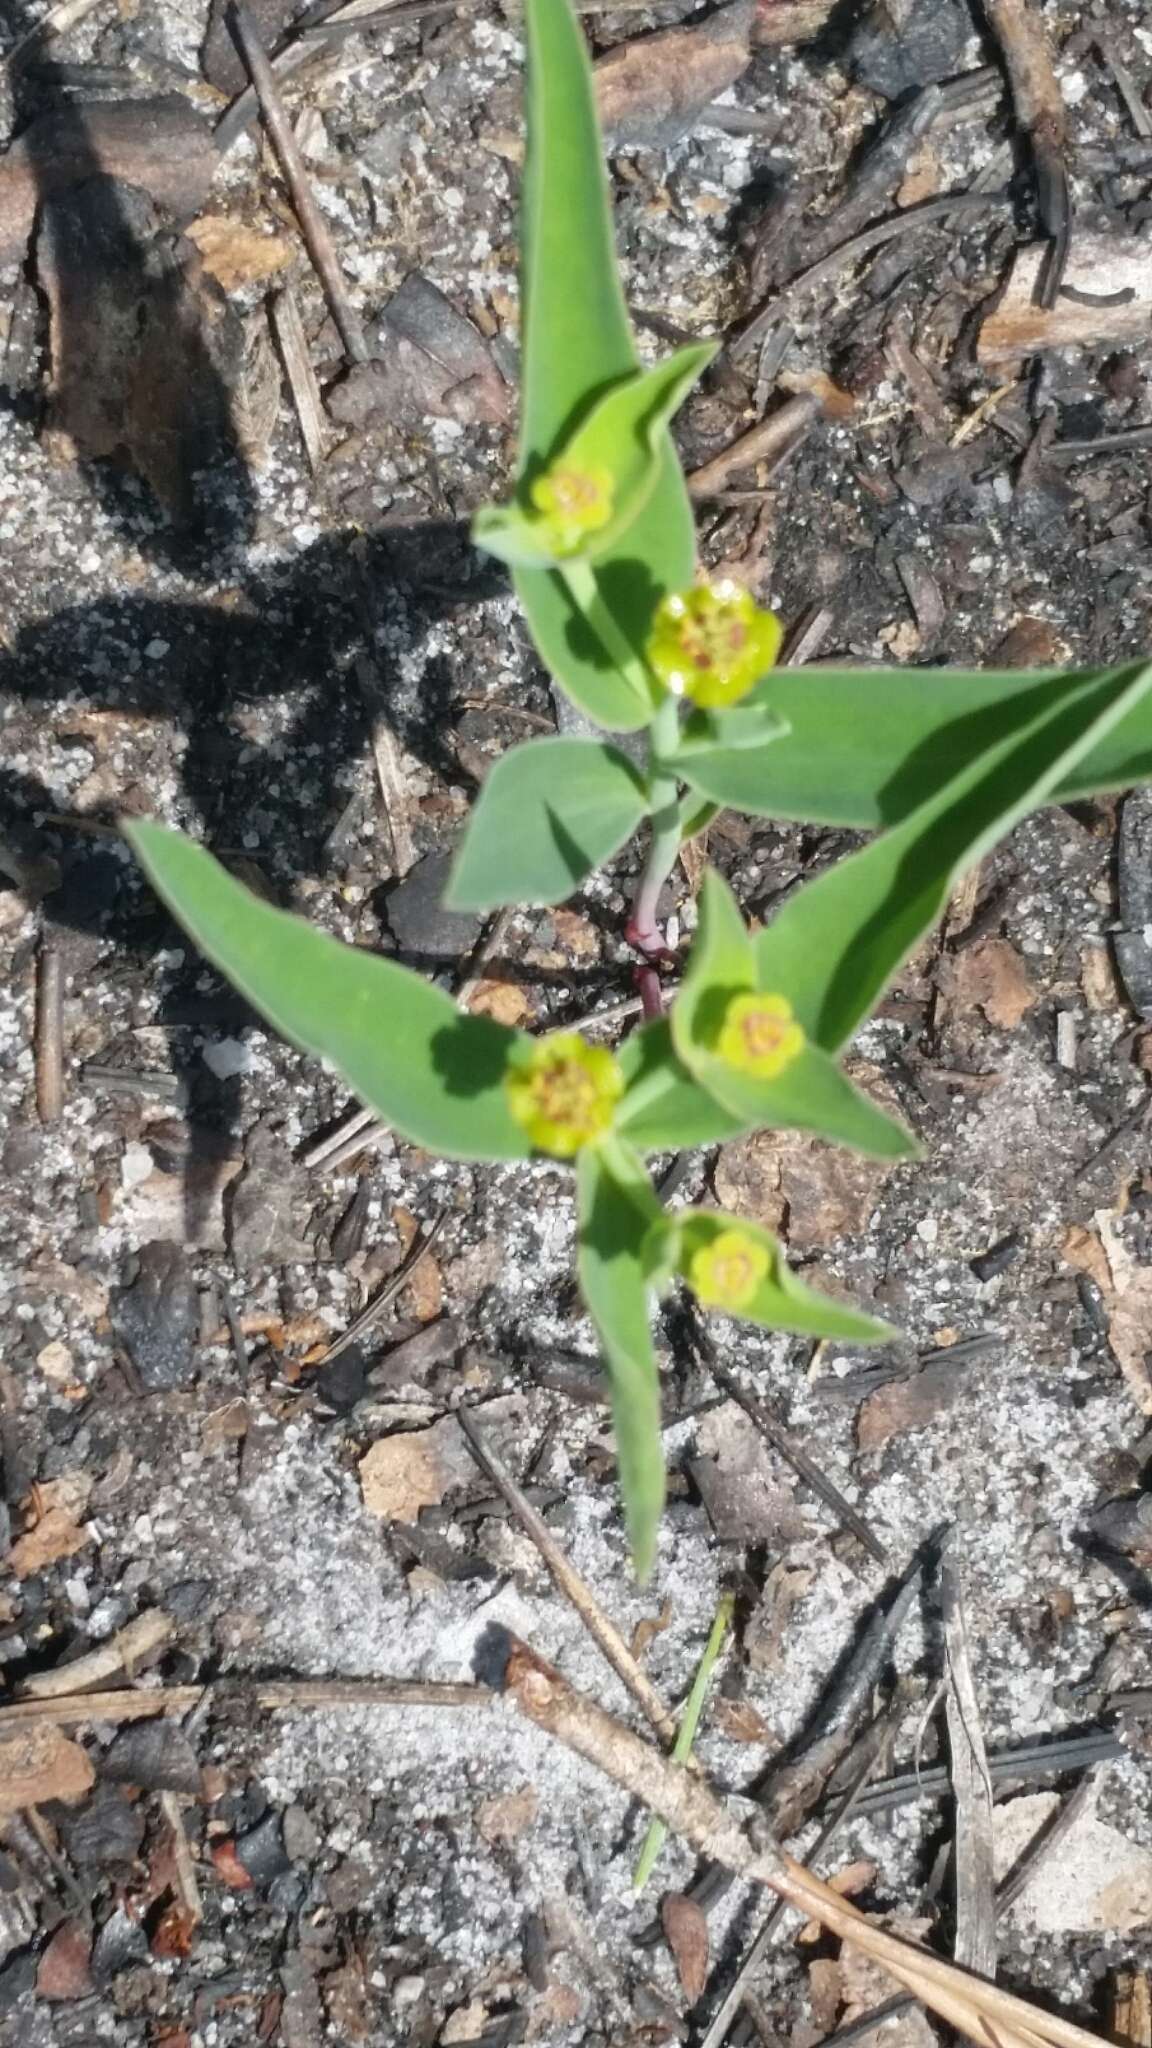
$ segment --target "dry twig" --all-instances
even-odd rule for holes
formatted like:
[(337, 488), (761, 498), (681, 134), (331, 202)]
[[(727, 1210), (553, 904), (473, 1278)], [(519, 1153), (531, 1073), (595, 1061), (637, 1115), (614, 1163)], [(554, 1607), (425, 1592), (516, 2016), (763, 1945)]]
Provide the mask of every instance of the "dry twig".
[(55, 1669), (32, 1674), (23, 1681), (22, 1690), (27, 1697), (45, 1700), (63, 1696), (72, 1696), (105, 1683), (110, 1678), (123, 1673), (132, 1677), (142, 1663), (155, 1654), (171, 1639), (174, 1629), (172, 1618), (158, 1608), (146, 1610), (120, 1630), (107, 1642), (72, 1662)]
[(733, 473), (765, 460), (776, 464), (799, 444), (822, 411), (820, 400), (813, 392), (803, 392), (790, 397), (778, 411), (742, 435), (726, 449), (688, 476), (688, 487), (693, 497), (710, 497), (724, 490)]
[(505, 1683), (526, 1718), (598, 1768), (653, 1811), (698, 1852), (723, 1863), (742, 1879), (774, 1890), (781, 1899), (864, 1953), (936, 2014), (984, 2048), (1100, 2048), (1100, 2042), (1080, 2027), (967, 1973), (917, 1945), (885, 1931), (769, 1840), (753, 1841), (703, 1780), (671, 1761), (568, 1684), (559, 1673), (524, 1644), (513, 1639)]
[(657, 1733), (666, 1743), (676, 1740), (677, 1718), (670, 1712), (615, 1625), (557, 1543), (536, 1509), (531, 1505), (501, 1459), (484, 1438), (470, 1413), (462, 1407), (456, 1412), (462, 1431), (481, 1469), (508, 1504), (535, 1545), (560, 1591), (570, 1602), (601, 1651)]
[(210, 1700), (222, 1706), (232, 1702), (269, 1711), (308, 1709), (398, 1707), (488, 1707), (496, 1696), (485, 1686), (457, 1682), (338, 1679), (286, 1681), (269, 1683), (233, 1681), (154, 1688), (131, 1688), (42, 1699), (22, 1699), (0, 1705), (0, 1733), (28, 1724), (78, 1726), (91, 1721), (122, 1723), (164, 1715), (184, 1715)]
[(237, 45), (249, 71), (265, 128), (281, 165), (304, 240), (350, 360), (363, 363), (368, 357), (362, 325), (353, 307), (339, 266), (329, 227), (314, 198), (303, 160), (280, 95), (273, 70), (251, 13), (242, 0), (234, 0), (229, 16)]
[(1019, 123), (1028, 135), (1034, 161), (1039, 215), (1051, 244), (1043, 277), (1038, 286), (1037, 304), (1050, 309), (1056, 302), (1063, 280), (1071, 235), (1072, 213), (1066, 164), (1067, 120), (1043, 22), (1028, 0), (984, 0), (984, 10), (1001, 50)]

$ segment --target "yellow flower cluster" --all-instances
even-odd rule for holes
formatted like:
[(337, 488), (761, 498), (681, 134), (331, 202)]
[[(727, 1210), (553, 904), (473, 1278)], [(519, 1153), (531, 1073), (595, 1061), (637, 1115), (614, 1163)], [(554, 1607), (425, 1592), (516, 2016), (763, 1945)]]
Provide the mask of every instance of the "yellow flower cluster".
[(726, 708), (740, 701), (772, 666), (779, 651), (782, 629), (774, 614), (758, 608), (748, 591), (731, 579), (722, 579), (665, 597), (657, 607), (645, 654), (650, 668), (671, 693), (685, 697), (704, 709)]
[(603, 468), (586, 470), (559, 463), (541, 475), (529, 489), (529, 499), (539, 518), (539, 526), (556, 556), (565, 557), (578, 553), (590, 535), (607, 525), (614, 511), (614, 483), (611, 474)]
[(624, 1090), (624, 1079), (614, 1055), (605, 1048), (591, 1045), (575, 1033), (557, 1033), (536, 1043), (510, 1066), (505, 1083), (510, 1110), (537, 1150), (569, 1160), (586, 1145), (600, 1137), (611, 1127), (616, 1106)]
[(751, 992), (734, 996), (728, 1004), (715, 1047), (716, 1053), (727, 1064), (760, 1080), (775, 1080), (796, 1058), (804, 1047), (804, 1033), (787, 998), (780, 994)]
[(769, 1273), (771, 1262), (768, 1249), (757, 1239), (737, 1226), (725, 1230), (692, 1254), (688, 1266), (688, 1280), (701, 1305), (734, 1312), (746, 1308)]

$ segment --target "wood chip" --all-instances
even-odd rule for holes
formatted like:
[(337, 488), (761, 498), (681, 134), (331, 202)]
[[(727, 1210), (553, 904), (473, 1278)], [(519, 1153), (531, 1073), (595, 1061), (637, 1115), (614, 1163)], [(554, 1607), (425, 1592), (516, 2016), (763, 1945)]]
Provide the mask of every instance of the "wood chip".
[(72, 1805), (84, 1797), (96, 1780), (94, 1770), (85, 1752), (56, 1726), (33, 1726), (22, 1728), (0, 1741), (0, 1815), (58, 1800)]
[(661, 1902), (661, 1922), (666, 1940), (674, 1961), (682, 1990), (689, 2004), (695, 2004), (703, 1993), (707, 1980), (710, 1948), (708, 1922), (702, 1909), (695, 1901), (680, 1893), (668, 1893)]
[(733, 84), (748, 66), (754, 10), (753, 0), (737, 0), (705, 19), (620, 43), (594, 66), (597, 103), (606, 137), (614, 147), (622, 143), (664, 149), (690, 131), (705, 108)]
[(1003, 295), (981, 325), (977, 346), (977, 361), (987, 367), (1011, 364), (1042, 349), (1076, 347), (1095, 349), (1104, 343), (1146, 340), (1152, 318), (1152, 245), (1135, 237), (1078, 235), (1065, 273), (1064, 290), (1083, 293), (1083, 299), (1061, 295), (1049, 310), (1037, 305), (1034, 298), (1049, 244), (1031, 244), (1017, 252)]
[(319, 387), (311, 362), (297, 300), (292, 288), (284, 288), (271, 302), (269, 316), (291, 395), (309, 465), (315, 475), (326, 460), (327, 428)]
[(201, 208), (219, 164), (210, 129), (181, 93), (152, 98), (90, 101), (39, 116), (0, 159), (0, 265), (22, 261), (38, 210), (45, 198), (102, 173), (119, 178), (148, 194), (176, 221), (186, 221)]
[(961, 949), (941, 977), (942, 987), (953, 1012), (962, 1015), (979, 1008), (990, 1024), (1004, 1030), (1014, 1030), (1039, 997), (1028, 975), (1020, 955), (1007, 939), (989, 937)]

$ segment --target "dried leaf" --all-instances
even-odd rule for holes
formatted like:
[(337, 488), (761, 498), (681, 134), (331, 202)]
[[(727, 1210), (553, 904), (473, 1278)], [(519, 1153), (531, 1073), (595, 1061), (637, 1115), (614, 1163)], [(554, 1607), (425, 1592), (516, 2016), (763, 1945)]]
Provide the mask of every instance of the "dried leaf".
[(8, 1567), (19, 1578), (26, 1578), (46, 1569), (50, 1564), (75, 1554), (93, 1541), (90, 1531), (76, 1523), (66, 1508), (56, 1507), (42, 1515), (33, 1528), (14, 1542), (8, 1556)]
[(1066, 1229), (1061, 1244), (1061, 1254), (1067, 1262), (1090, 1278), (1106, 1296), (1112, 1288), (1112, 1273), (1107, 1254), (1098, 1233), (1092, 1228), (1079, 1224), (1072, 1224)]
[(779, 1746), (782, 1739), (748, 1700), (734, 1700), (718, 1695), (712, 1706), (712, 1717), (719, 1731), (730, 1740), (749, 1744)]
[(211, 1849), (211, 1859), (218, 1876), (224, 1884), (235, 1889), (250, 1889), (253, 1885), (252, 1875), (241, 1861), (237, 1853), (235, 1841), (231, 1837), (213, 1842)]
[(499, 1023), (511, 1027), (520, 1026), (530, 1016), (530, 1005), (523, 989), (515, 983), (498, 979), (481, 979), (476, 983), (468, 1000), (468, 1008), (473, 1014), (490, 1017)]
[(1028, 975), (1018, 952), (1007, 939), (989, 937), (962, 949), (951, 964), (944, 981), (944, 991), (954, 1012), (961, 1015), (979, 1008), (991, 1025), (1004, 1030), (1013, 1030), (1036, 1001), (1038, 993)]
[[(714, 1181), (717, 1197), (725, 1206), (746, 1214), (773, 1232), (784, 1234), (795, 1251), (818, 1249), (867, 1230), (886, 1179), (893, 1169), (891, 1163), (858, 1156), (802, 1132), (765, 1130), (722, 1146), (716, 1163)], [(859, 1060), (850, 1063), (849, 1074), (880, 1106), (898, 1115), (900, 1103), (877, 1069)]]
[(665, 1938), (675, 1963), (682, 1990), (689, 2004), (695, 2004), (702, 1994), (707, 1980), (709, 1961), (709, 1929), (705, 1914), (695, 1901), (680, 1893), (668, 1893), (661, 1903), (661, 1920)]
[(1113, 1217), (1102, 1211), (1096, 1218), (1111, 1271), (1111, 1290), (1105, 1293), (1109, 1319), (1109, 1344), (1141, 1412), (1152, 1415), (1152, 1380), (1147, 1359), (1152, 1348), (1152, 1267), (1140, 1265), (1120, 1236)]
[(95, 1990), (89, 1967), (92, 1947), (92, 1933), (79, 1921), (66, 1921), (58, 1927), (41, 1955), (36, 1975), (36, 1991), (38, 1996), (50, 2002), (62, 2002), (86, 1997)]
[(894, 1381), (875, 1390), (862, 1405), (857, 1424), (857, 1444), (861, 1452), (878, 1451), (894, 1436), (927, 1426), (951, 1409), (962, 1391), (963, 1379), (960, 1370), (949, 1366), (945, 1358), (908, 1378)]
[(483, 1839), (491, 1844), (510, 1844), (515, 1842), (536, 1819), (539, 1808), (539, 1796), (531, 1785), (525, 1785), (518, 1790), (494, 1797), (482, 1803), (476, 1813), (476, 1827)]
[(1109, 1211), (1101, 1210), (1095, 1216), (1095, 1230), (1082, 1225), (1069, 1225), (1060, 1246), (1066, 1260), (1088, 1276), (1100, 1290), (1108, 1318), (1109, 1345), (1141, 1412), (1152, 1415), (1152, 1379), (1147, 1360), (1152, 1347), (1152, 1267), (1139, 1264), (1116, 1228), (1116, 1219)]
[(187, 236), (197, 247), (206, 270), (226, 292), (244, 285), (264, 280), (276, 274), (290, 263), (295, 251), (284, 238), (254, 229), (243, 222), (224, 215), (204, 214), (186, 229)]
[(0, 1745), (0, 1813), (9, 1813), (53, 1800), (74, 1804), (90, 1790), (96, 1778), (86, 1753), (57, 1727), (33, 1725), (4, 1738)]
[(666, 1596), (662, 1602), (658, 1616), (643, 1616), (633, 1629), (630, 1645), (633, 1657), (637, 1659), (642, 1658), (649, 1644), (670, 1625), (674, 1612), (672, 1600)]
[(422, 1507), (439, 1505), (449, 1487), (471, 1477), (475, 1470), (457, 1422), (450, 1416), (426, 1429), (394, 1434), (374, 1444), (360, 1462), (359, 1471), (365, 1508), (388, 1522), (415, 1523)]

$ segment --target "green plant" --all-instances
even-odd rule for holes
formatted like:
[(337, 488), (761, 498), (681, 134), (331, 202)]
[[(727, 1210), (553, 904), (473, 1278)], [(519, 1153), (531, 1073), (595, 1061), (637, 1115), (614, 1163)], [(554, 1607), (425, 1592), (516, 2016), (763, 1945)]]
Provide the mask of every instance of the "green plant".
[[(697, 581), (692, 517), (667, 422), (713, 353), (705, 343), (652, 368), (640, 366), (615, 266), (608, 196), (585, 44), (567, 0), (527, 0), (528, 140), (523, 232), (523, 394), (519, 472), (511, 501), (477, 515), (476, 541), (508, 562), (539, 653), (568, 696), (604, 731), (648, 735), (643, 769), (607, 738), (542, 738), (508, 753), (488, 775), (456, 865), (449, 900), (460, 909), (559, 903), (646, 824), (650, 845), (628, 932), (638, 954), (646, 1020), (615, 1054), (564, 1031), (539, 1039), (460, 1011), (444, 994), (396, 964), (342, 945), (255, 897), (200, 847), (155, 823), (123, 828), (157, 889), (204, 951), (287, 1037), (332, 1063), (371, 1108), (414, 1142), (457, 1159), (517, 1161), (541, 1154), (575, 1163), (581, 1291), (603, 1346), (611, 1388), (621, 1484), (637, 1570), (650, 1567), (664, 1493), (657, 1372), (650, 1327), (653, 1296), (679, 1280), (708, 1308), (779, 1330), (868, 1343), (887, 1336), (886, 1326), (803, 1285), (765, 1230), (710, 1210), (665, 1211), (643, 1155), (725, 1139), (761, 1126), (793, 1126), (892, 1160), (915, 1155), (913, 1137), (855, 1088), (836, 1060), (907, 953), (941, 912), (956, 875), (1034, 805), (1126, 786), (1152, 772), (1152, 665), (1042, 675), (773, 669), (780, 627), (733, 583)], [(667, 1016), (657, 900), (682, 844), (727, 803), (758, 814), (880, 829), (871, 842), (795, 893), (766, 929), (750, 932), (726, 883), (710, 871), (701, 886), (698, 932)]]

